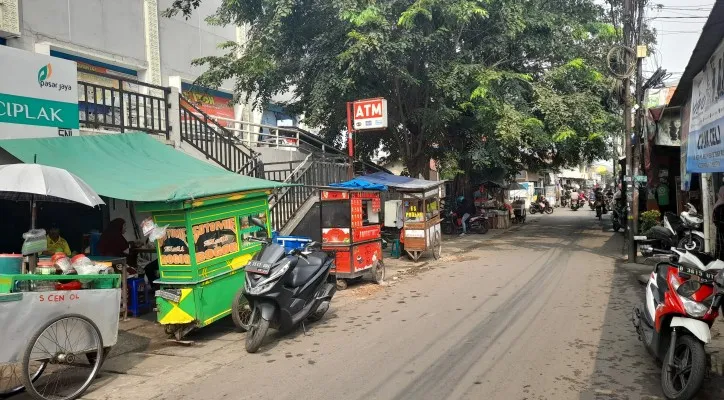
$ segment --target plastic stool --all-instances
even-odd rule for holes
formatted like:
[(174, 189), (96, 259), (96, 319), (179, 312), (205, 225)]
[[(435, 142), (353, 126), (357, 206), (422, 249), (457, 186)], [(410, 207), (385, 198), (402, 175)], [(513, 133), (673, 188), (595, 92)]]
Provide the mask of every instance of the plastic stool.
[(392, 243), (391, 252), (391, 257), (394, 258), (400, 258), (401, 254), (401, 245), (399, 239), (395, 239)]
[(128, 286), (128, 312), (132, 314), (132, 316), (137, 317), (151, 310), (152, 306), (152, 300), (150, 295), (148, 286), (142, 276), (138, 278), (130, 278), (127, 280)]

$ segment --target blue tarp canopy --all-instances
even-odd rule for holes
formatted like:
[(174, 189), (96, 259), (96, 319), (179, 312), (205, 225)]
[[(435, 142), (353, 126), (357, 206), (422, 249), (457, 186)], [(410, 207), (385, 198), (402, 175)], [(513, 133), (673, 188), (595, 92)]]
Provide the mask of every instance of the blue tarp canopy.
[(401, 191), (424, 191), (435, 188), (443, 184), (443, 181), (432, 181), (401, 176), (394, 175), (382, 172), (377, 172), (372, 174), (361, 176), (349, 181), (331, 185), (332, 186), (356, 189), (377, 190), (387, 190), (388, 187)]
[(344, 182), (338, 183), (333, 183), (329, 186), (348, 189), (365, 190), (370, 190), (387, 191), (387, 186), (380, 184), (368, 182), (360, 177)]

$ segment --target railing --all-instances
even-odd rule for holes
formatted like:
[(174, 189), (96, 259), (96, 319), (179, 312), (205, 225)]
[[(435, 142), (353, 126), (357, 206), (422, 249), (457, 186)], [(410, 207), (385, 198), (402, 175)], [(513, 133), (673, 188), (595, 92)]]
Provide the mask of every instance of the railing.
[(307, 164), (302, 164), (307, 168), (298, 168), (287, 180), (288, 183), (292, 183), (300, 185), (287, 188), (274, 194), (270, 198), (270, 212), (272, 216), (272, 226), (275, 231), (281, 231), (307, 201), (313, 196), (318, 193), (318, 186), (325, 186), (331, 183), (343, 181), (347, 179), (348, 169), (348, 164), (330, 161), (309, 160)]
[(257, 177), (261, 176), (260, 166), (258, 161), (259, 155), (237, 140), (231, 132), (219, 124), (214, 118), (210, 117), (180, 95), (180, 132), (181, 140), (191, 145), (205, 156), (230, 171), (244, 175)]
[(79, 121), (82, 128), (101, 129), (123, 132), (130, 130), (135, 131), (143, 131), (151, 134), (162, 135), (169, 139), (170, 128), (168, 124), (169, 97), (170, 89), (165, 87), (150, 84), (138, 81), (92, 71), (82, 70), (82, 74), (98, 76), (97, 82), (78, 81), (79, 105)]

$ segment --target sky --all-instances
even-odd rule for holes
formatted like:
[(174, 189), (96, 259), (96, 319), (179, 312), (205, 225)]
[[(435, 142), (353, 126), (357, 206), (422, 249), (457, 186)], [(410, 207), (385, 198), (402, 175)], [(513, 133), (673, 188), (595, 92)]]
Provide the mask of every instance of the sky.
[(657, 30), (657, 45), (650, 53), (644, 64), (644, 76), (649, 77), (659, 66), (671, 74), (669, 81), (679, 79), (684, 72), (707, 18), (716, 0), (649, 0), (649, 5), (646, 10), (645, 17), (651, 26)]

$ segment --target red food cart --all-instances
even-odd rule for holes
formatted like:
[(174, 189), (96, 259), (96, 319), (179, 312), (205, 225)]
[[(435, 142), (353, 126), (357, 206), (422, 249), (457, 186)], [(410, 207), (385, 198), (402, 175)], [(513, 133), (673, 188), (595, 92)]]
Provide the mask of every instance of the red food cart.
[(322, 237), (322, 250), (335, 255), (335, 267), (332, 272), (336, 275), (338, 290), (345, 290), (348, 280), (361, 278), (367, 276), (377, 283), (382, 282), (386, 273), (382, 257), (381, 221), (381, 201), (379, 191), (371, 190), (350, 189), (338, 187), (321, 190), (320, 197), (320, 210)]

